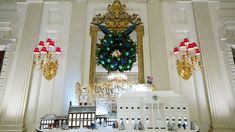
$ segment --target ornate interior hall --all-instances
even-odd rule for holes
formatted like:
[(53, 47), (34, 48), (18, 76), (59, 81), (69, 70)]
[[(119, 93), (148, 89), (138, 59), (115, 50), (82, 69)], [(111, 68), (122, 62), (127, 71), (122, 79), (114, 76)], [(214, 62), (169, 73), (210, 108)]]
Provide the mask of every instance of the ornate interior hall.
[[(132, 131), (136, 130), (151, 131), (168, 131), (235, 132), (235, 0), (0, 0), (0, 132), (33, 132), (39, 129), (47, 129), (44, 131), (116, 131)], [(93, 129), (93, 125), (100, 126)]]

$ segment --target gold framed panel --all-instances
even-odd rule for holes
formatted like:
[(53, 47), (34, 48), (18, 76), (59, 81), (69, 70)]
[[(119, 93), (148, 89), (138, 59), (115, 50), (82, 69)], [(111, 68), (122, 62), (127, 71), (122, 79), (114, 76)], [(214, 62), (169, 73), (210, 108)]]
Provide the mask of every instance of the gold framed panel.
[(143, 24), (137, 14), (134, 14), (130, 15), (126, 12), (126, 8), (125, 4), (121, 4), (120, 0), (115, 0), (113, 4), (112, 5), (108, 5), (108, 12), (104, 15), (99, 14), (94, 17), (91, 23), (90, 29), (91, 43), (91, 48), (90, 63), (89, 80), (89, 84), (91, 84), (95, 83), (96, 65), (96, 53), (97, 35), (100, 30), (99, 30), (98, 26), (95, 25), (100, 24), (105, 24), (106, 27), (111, 30), (123, 30), (127, 28), (129, 23), (138, 25), (135, 29), (135, 30), (137, 34), (137, 47), (138, 67), (138, 83), (145, 83), (144, 74), (144, 67), (143, 48), (143, 42), (144, 28)]

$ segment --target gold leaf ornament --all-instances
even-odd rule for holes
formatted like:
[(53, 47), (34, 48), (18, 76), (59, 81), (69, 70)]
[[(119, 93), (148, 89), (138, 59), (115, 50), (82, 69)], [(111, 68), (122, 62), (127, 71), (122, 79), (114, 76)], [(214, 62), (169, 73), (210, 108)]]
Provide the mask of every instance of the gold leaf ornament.
[(57, 61), (51, 61), (49, 62), (43, 65), (45, 66), (41, 67), (43, 68), (42, 71), (43, 69), (43, 74), (46, 79), (46, 80), (50, 80), (55, 77), (55, 76), (57, 72), (58, 65)]
[(193, 69), (193, 65), (190, 63), (186, 61), (182, 60), (179, 61), (178, 59), (177, 63), (177, 67), (178, 73), (183, 79), (187, 80), (191, 77)]

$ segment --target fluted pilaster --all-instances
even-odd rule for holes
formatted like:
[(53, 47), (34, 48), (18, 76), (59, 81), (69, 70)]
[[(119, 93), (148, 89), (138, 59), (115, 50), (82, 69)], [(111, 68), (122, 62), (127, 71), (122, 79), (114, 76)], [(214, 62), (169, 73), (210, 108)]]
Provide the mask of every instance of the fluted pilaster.
[(65, 77), (66, 75), (65, 85), (70, 87), (65, 89), (65, 105), (66, 103), (68, 107), (69, 105), (69, 101), (73, 101), (74, 104), (77, 101), (75, 97), (75, 88), (76, 82), (80, 82), (81, 84), (82, 64), (83, 49), (84, 41), (84, 37), (85, 33), (82, 31), (85, 31), (86, 9), (86, 2), (85, 0), (81, 0), (80, 2), (76, 1), (72, 2), (72, 11), (71, 15), (70, 32), (68, 48), (69, 51), (67, 55), (66, 68), (66, 72)]
[(42, 5), (41, 3), (29, 3), (26, 15), (24, 27), (21, 39), (22, 40), (17, 43), (18, 47), (18, 48), (16, 52), (15, 65), (14, 73), (13, 74), (11, 87), (10, 87), (5, 90), (9, 92), (8, 96), (4, 96), (4, 102), (7, 102), (7, 105), (4, 105), (2, 112), (1, 120), (0, 125), (0, 131), (23, 131), (23, 123), (27, 101), (28, 94), (30, 82), (33, 57), (32, 51), (33, 53), (34, 44), (36, 43), (40, 24)]
[(163, 5), (162, 0), (149, 0), (148, 3), (149, 26), (150, 47), (151, 61), (151, 67), (152, 75), (154, 78), (154, 83), (157, 87), (157, 90), (170, 90), (169, 73), (167, 59), (167, 53), (166, 44), (164, 27), (163, 18)]
[(224, 86), (226, 86), (224, 81), (223, 80), (222, 71), (222, 67), (221, 67), (218, 53), (216, 45), (215, 37), (213, 31), (212, 23), (209, 10), (208, 3), (207, 1), (194, 1), (193, 4), (196, 20), (198, 35), (201, 51), (201, 55), (203, 63), (203, 68), (206, 85), (207, 92), (210, 109), (212, 120), (212, 126), (215, 127), (224, 127), (222, 128), (231, 127), (232, 125), (232, 114), (230, 110), (229, 109), (229, 105), (227, 101), (228, 97), (226, 97), (225, 90), (229, 90), (230, 89)]

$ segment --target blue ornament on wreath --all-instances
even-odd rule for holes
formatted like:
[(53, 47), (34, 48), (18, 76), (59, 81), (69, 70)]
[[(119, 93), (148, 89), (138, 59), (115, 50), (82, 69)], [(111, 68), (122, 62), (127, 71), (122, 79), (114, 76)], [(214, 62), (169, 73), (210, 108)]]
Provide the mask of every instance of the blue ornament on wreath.
[(109, 42), (105, 41), (107, 42), (104, 42), (104, 46), (107, 47), (109, 46)]
[(104, 56), (106, 56), (106, 53), (104, 52), (102, 52), (101, 55), (104, 59)]
[(130, 43), (126, 43), (125, 46), (127, 49), (130, 49), (131, 45), (130, 47)]
[(116, 61), (114, 61), (113, 64), (113, 66), (116, 66), (114, 67), (118, 66), (118, 62)]
[(121, 64), (125, 64), (127, 61), (127, 59), (126, 58), (122, 58), (121, 60)]

